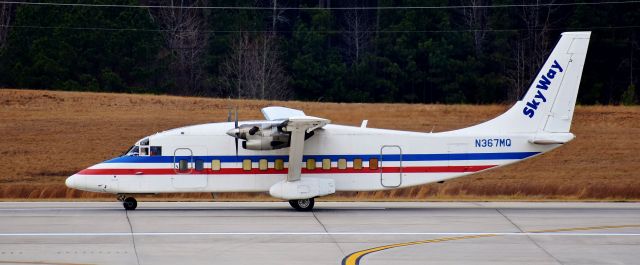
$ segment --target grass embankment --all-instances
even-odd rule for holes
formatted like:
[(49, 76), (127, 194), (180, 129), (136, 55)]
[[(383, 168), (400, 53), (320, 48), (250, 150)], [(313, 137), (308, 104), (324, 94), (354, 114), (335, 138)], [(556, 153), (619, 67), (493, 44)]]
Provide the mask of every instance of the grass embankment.
[[(475, 106), (471, 105), (373, 104), (354, 104), (213, 99), (165, 96), (93, 93), (16, 90), (2, 89), (0, 95), (0, 199), (52, 199), (77, 198), (113, 200), (113, 196), (66, 189), (64, 179), (71, 174), (96, 163), (120, 154), (138, 139), (162, 130), (192, 124), (226, 121), (228, 105), (238, 105), (241, 119), (261, 119), (260, 108), (269, 105), (280, 105), (302, 109), (309, 115), (329, 118), (336, 124), (359, 125), (363, 119), (369, 119), (369, 127), (419, 131), (442, 131), (460, 128), (487, 120), (503, 112), (509, 106), (499, 105)], [(325, 199), (346, 200), (543, 200), (547, 199), (568, 200), (640, 200), (640, 107), (608, 106), (577, 106), (572, 129), (577, 136), (575, 140), (563, 147), (544, 155), (521, 163), (442, 183), (382, 192), (339, 193)], [(215, 199), (228, 200), (271, 200), (267, 194), (218, 194)], [(163, 200), (211, 200), (211, 194), (177, 194), (152, 197)]]

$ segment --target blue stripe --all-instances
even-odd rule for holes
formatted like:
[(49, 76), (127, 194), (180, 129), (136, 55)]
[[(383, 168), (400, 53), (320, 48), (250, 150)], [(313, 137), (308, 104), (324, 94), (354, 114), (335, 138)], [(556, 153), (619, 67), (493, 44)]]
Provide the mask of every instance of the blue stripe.
[[(446, 154), (402, 154), (402, 161), (436, 161), (459, 160), (498, 160), (523, 159), (540, 153), (538, 152), (509, 152), (507, 153), (468, 153)], [(260, 159), (266, 159), (270, 162), (281, 159), (288, 163), (288, 155), (251, 155), (253, 156), (242, 155), (238, 156), (194, 156), (193, 159), (202, 159), (206, 161), (217, 160), (221, 160), (221, 162), (240, 162), (245, 159), (250, 159), (257, 162)], [(345, 159), (352, 161), (357, 158), (368, 160), (372, 158), (376, 158), (388, 161), (400, 161), (400, 155), (387, 154), (383, 155), (377, 154), (363, 154), (361, 155), (307, 155), (302, 158), (305, 160), (311, 158), (317, 161), (328, 158), (334, 161), (341, 159)], [(174, 162), (174, 156), (124, 156), (108, 160), (102, 163), (170, 163)], [(178, 156), (175, 160), (185, 159), (190, 160), (191, 158), (187, 156)]]

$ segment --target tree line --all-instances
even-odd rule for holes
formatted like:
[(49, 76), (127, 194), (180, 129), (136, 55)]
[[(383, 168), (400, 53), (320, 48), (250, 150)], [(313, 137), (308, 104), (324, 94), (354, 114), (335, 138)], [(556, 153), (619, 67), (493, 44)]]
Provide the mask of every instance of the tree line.
[[(640, 20), (640, 3), (581, 4), (580, 0), (559, 2), (554, 0), (517, 1), (479, 0), (346, 0), (342, 1), (320, 0), (309, 1), (257, 0), (211, 1), (195, 0), (89, 0), (59, 0), (50, 2), (83, 5), (33, 5), (0, 3), (0, 86), (20, 88), (165, 94), (264, 99), (291, 99), (317, 101), (352, 102), (469, 103), (477, 104), (509, 102), (519, 99), (526, 90), (563, 31), (576, 30), (592, 30), (592, 35), (578, 99), (581, 104), (634, 104), (637, 100), (635, 89), (638, 81)], [(448, 8), (384, 8), (389, 7), (422, 7), (427, 6)], [(242, 8), (201, 8), (214, 6)]]

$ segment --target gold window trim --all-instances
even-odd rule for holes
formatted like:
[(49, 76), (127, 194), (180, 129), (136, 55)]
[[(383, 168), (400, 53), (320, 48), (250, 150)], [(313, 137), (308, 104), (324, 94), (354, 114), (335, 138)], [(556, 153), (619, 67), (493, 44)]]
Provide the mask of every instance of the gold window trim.
[(357, 170), (363, 169), (362, 168), (362, 163), (363, 163), (362, 159), (358, 158), (357, 158), (353, 160), (353, 168)]
[(259, 169), (263, 171), (267, 170), (268, 168), (268, 163), (267, 159), (260, 159), (259, 162)]
[(325, 170), (330, 170), (331, 168), (331, 160), (332, 159), (326, 158), (322, 160), (322, 169)]
[(315, 159), (309, 158), (311, 159), (307, 159), (306, 166), (307, 169), (311, 170), (315, 170), (316, 166), (316, 162)]
[(277, 170), (283, 170), (284, 168), (284, 160), (282, 159), (276, 159), (274, 164), (274, 168)]
[(378, 158), (373, 158), (369, 159), (369, 169), (374, 170), (380, 169), (379, 168), (379, 162)]
[(347, 167), (347, 160), (345, 158), (342, 158), (338, 159), (338, 168), (341, 169), (346, 169)]
[(242, 163), (243, 170), (248, 171), (250, 171), (252, 168), (252, 161), (249, 159), (244, 159)]
[(217, 171), (221, 170), (221, 161), (219, 160), (212, 160), (211, 163), (211, 169), (215, 171)]

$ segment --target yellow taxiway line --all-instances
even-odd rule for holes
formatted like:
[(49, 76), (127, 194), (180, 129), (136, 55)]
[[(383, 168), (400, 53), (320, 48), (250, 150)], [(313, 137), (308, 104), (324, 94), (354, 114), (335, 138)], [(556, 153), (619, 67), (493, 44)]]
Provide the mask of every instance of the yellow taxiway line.
[[(362, 258), (368, 254), (394, 248), (414, 245), (434, 243), (458, 240), (499, 236), (499, 234), (482, 234), (480, 235), (474, 235), (454, 237), (448, 237), (432, 239), (428, 240), (416, 241), (401, 243), (386, 245), (367, 249), (355, 252), (348, 255), (342, 260), (342, 265), (359, 265)], [(616, 225), (614, 226), (598, 226), (588, 227), (566, 228), (561, 229), (539, 230), (530, 231), (527, 233), (543, 233), (560, 232), (573, 231), (596, 230), (606, 229), (625, 228), (633, 228), (640, 227), (640, 225)]]

